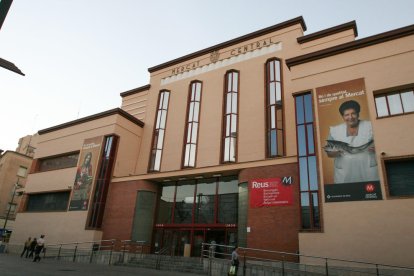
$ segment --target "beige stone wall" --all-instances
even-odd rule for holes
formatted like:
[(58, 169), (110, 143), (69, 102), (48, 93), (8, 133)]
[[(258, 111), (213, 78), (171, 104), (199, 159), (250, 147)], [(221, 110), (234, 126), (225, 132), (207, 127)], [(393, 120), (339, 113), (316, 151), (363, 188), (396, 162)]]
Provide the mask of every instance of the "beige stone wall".
[(338, 45), (345, 43), (350, 42), (355, 40), (355, 37), (353, 29), (349, 29), (329, 36), (330, 37), (325, 37), (317, 39), (301, 44), (301, 49), (302, 47), (303, 53), (301, 54), (304, 54), (320, 50)]
[(121, 108), (132, 115), (144, 122), (146, 121), (146, 115), (147, 103), (148, 91), (142, 91), (122, 98), (122, 103)]
[[(334, 258), (367, 262), (411, 267), (414, 262), (414, 258), (412, 251), (414, 244), (412, 237), (414, 226), (411, 219), (414, 215), (414, 201), (409, 199), (404, 199), (400, 200), (389, 200), (331, 203), (325, 204), (323, 208), (324, 229), (322, 233), (300, 233), (299, 238), (299, 246), (301, 254), (313, 256), (326, 256)], [(317, 259), (303, 258), (302, 261), (311, 263)]]
[[(238, 145), (238, 162), (247, 162), (265, 160), (265, 114), (263, 108), (265, 102), (264, 93), (264, 66), (267, 59), (274, 57), (284, 58), (292, 56), (300, 50), (297, 43), (291, 42), (303, 34), (300, 26), (296, 25), (264, 36), (245, 41), (240, 44), (220, 49), (224, 59), (233, 49), (271, 37), (273, 42), (280, 42), (280, 49), (270, 53), (240, 61), (236, 60), (233, 64), (220, 66), (216, 69), (162, 85), (162, 80), (170, 75), (173, 69), (180, 66), (180, 64), (155, 72), (151, 74), (151, 88), (148, 95), (147, 106), (146, 125), (138, 165), (136, 171), (138, 175), (145, 174), (148, 168), (149, 152), (151, 148), (151, 142), (159, 90), (166, 89), (171, 91), (167, 123), (161, 167), (162, 172), (179, 170), (181, 168), (183, 144), (186, 119), (187, 101), (189, 85), (192, 80), (199, 80), (203, 82), (202, 99), (200, 115), (200, 124), (197, 155), (197, 167), (220, 166), (220, 156), (223, 103), (223, 85), (225, 73), (231, 69), (240, 70), (239, 120), (238, 125), (239, 138)], [(286, 144), (287, 155), (294, 155), (296, 150), (295, 141)], [(187, 64), (197, 62), (208, 62), (209, 54), (182, 63)], [(288, 68), (284, 66), (283, 70), (285, 82), (285, 88), (289, 86)], [(295, 128), (286, 124), (286, 135), (291, 135)], [(289, 106), (293, 101), (289, 98), (285, 98), (285, 105)], [(286, 108), (286, 117), (291, 116), (294, 112)]]
[[(119, 136), (119, 140), (113, 175), (116, 176), (123, 176), (132, 174), (136, 163), (130, 160), (137, 160), (142, 133), (142, 128), (120, 115), (113, 115), (101, 118), (40, 135), (35, 158), (42, 158), (81, 150), (84, 140), (90, 138), (114, 134)], [(102, 231), (88, 230), (85, 229), (88, 211), (72, 211), (70, 212), (23, 212), (18, 214), (15, 224), (15, 229), (13, 233), (11, 243), (17, 243), (28, 238), (28, 236), (37, 237), (41, 234), (45, 234), (48, 243), (56, 243), (98, 240), (102, 238)], [(28, 176), (28, 184), (25, 190), (28, 194), (33, 193), (72, 190), (77, 168), (74, 167), (64, 169), (33, 173)]]
[(46, 246), (57, 243), (85, 242), (89, 241), (100, 240), (102, 239), (102, 232), (94, 230), (85, 230), (85, 223), (87, 215), (87, 211), (75, 211), (71, 212), (47, 212), (19, 213), (14, 225), (15, 229), (11, 237), (10, 244), (16, 244), (23, 243), (29, 237), (34, 237), (39, 238), (41, 234), (45, 234)]
[[(27, 175), (24, 177), (17, 177), (18, 169), (19, 171), (20, 166), (27, 168), (27, 173), (29, 172), (32, 161), (30, 157), (22, 155), (12, 151), (7, 151), (0, 157), (0, 218), (5, 219), (7, 215), (8, 211), (8, 203), (11, 202), (14, 188), (14, 185), (18, 182), (23, 188), (26, 185)], [(14, 212), (10, 212), (9, 219), (14, 219), (16, 215), (20, 201), (20, 197), (16, 194), (13, 200), (14, 203), (16, 203), (16, 209)], [(10, 228), (11, 224), (10, 225), (8, 221), (6, 228)], [(0, 227), (3, 228), (4, 220)], [(16, 190), (18, 191), (24, 190), (24, 188)]]
[[(411, 266), (414, 262), (412, 251), (414, 244), (412, 237), (414, 226), (411, 219), (414, 215), (414, 203), (412, 199), (389, 199), (384, 184), (384, 172), (382, 166), (378, 166), (380, 176), (383, 200), (377, 201), (326, 203), (322, 202), (323, 226), (323, 233), (300, 233), (300, 250), (302, 254), (327, 256), (335, 258), (354, 259), (370, 262), (391, 263), (397, 265)], [(414, 148), (412, 144), (414, 133), (412, 126), (414, 122), (414, 114), (377, 119), (373, 91), (411, 83), (414, 72), (414, 67), (411, 61), (414, 59), (414, 37), (411, 36), (345, 53), (291, 68), (293, 81), (291, 93), (308, 90), (315, 92), (314, 88), (360, 78), (364, 78), (370, 115), (373, 126), (378, 163), (381, 164), (381, 152), (385, 152), (385, 158), (410, 155), (414, 155)], [(324, 193), (322, 179), (320, 174), (322, 198)], [(319, 143), (319, 155), (324, 154)], [(315, 96), (313, 106), (317, 106)], [(323, 170), (320, 161), (319, 170)]]

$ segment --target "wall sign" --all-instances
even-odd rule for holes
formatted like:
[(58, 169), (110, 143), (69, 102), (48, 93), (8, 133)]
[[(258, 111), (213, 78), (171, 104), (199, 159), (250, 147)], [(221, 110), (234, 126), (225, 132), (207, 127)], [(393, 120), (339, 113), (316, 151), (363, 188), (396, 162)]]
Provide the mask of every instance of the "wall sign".
[(366, 200), (382, 200), (375, 149), (374, 138), (368, 106), (364, 79), (362, 78), (316, 88), (317, 96), (321, 144), (323, 149), (321, 157), (322, 164), (325, 195), (325, 202), (353, 201)]
[(256, 208), (272, 206), (287, 206), (293, 204), (293, 198), (292, 177), (287, 177), (278, 178), (262, 179), (253, 179), (249, 181), (250, 203), (250, 208)]
[(88, 209), (91, 194), (95, 181), (95, 177), (97, 170), (98, 164), (100, 160), (100, 156), (101, 148), (103, 137), (102, 136), (84, 140), (84, 145), (83, 143), (81, 154), (79, 155), (78, 166), (69, 205), (69, 211), (84, 211)]

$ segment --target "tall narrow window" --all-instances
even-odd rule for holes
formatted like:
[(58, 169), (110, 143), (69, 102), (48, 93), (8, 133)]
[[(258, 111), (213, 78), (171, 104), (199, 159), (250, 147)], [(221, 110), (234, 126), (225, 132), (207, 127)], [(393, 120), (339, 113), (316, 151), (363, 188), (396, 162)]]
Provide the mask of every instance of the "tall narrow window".
[(117, 136), (106, 136), (104, 143), (105, 147), (102, 153), (99, 165), (99, 169), (95, 188), (92, 201), (89, 222), (87, 227), (94, 228), (101, 228), (106, 202), (107, 195), (110, 181), (112, 176), (112, 170), (114, 162), (118, 138)]
[(223, 130), (222, 153), (223, 151), (222, 161), (223, 163), (232, 162), (236, 162), (236, 156), (237, 134), (238, 101), (239, 83), (239, 72), (235, 71), (230, 71), (226, 73), (225, 80), (224, 103), (224, 117)]
[(301, 221), (302, 229), (320, 229), (319, 193), (319, 187), (317, 173), (317, 167), (315, 151), (314, 132), (314, 125), (312, 101), (312, 97), (310, 93), (301, 95), (295, 97), (296, 113), (297, 146), (299, 166), (300, 187)]
[(277, 59), (271, 59), (266, 64), (266, 114), (267, 120), (266, 124), (267, 138), (267, 157), (272, 158), (270, 157), (283, 156), (284, 154), (284, 147), (283, 124), (283, 108), (282, 93), (281, 70), (281, 62)]
[(149, 171), (159, 171), (160, 169), (162, 152), (163, 150), (163, 145), (165, 132), (166, 122), (170, 92), (166, 90), (160, 92), (159, 97), (158, 103), (158, 107), (156, 119), (154, 130), (152, 145), (150, 160)]
[(195, 165), (196, 154), (197, 146), (198, 130), (199, 124), (201, 96), (202, 88), (202, 83), (199, 81), (195, 81), (190, 84), (189, 99), (189, 103), (187, 113), (186, 138), (185, 139), (184, 154), (183, 167), (194, 167)]

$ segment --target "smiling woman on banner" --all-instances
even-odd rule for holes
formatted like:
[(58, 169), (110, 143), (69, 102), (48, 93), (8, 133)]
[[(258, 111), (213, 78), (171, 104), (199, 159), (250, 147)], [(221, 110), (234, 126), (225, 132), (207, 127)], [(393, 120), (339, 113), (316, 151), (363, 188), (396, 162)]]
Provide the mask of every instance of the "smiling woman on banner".
[(340, 113), (344, 122), (338, 125), (330, 127), (329, 136), (326, 145), (324, 149), (328, 157), (335, 158), (334, 163), (335, 170), (334, 175), (334, 183), (350, 183), (357, 182), (374, 181), (379, 179), (378, 174), (373, 137), (372, 126), (370, 121), (362, 120), (359, 119), (360, 109), (360, 104), (354, 100), (350, 100), (342, 103), (339, 108)]

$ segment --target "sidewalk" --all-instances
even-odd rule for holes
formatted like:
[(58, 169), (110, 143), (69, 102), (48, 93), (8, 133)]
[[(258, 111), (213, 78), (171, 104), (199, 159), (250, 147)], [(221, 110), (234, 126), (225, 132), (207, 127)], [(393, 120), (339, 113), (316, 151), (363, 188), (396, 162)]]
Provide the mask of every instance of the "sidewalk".
[(41, 275), (39, 276), (48, 275), (52, 276), (69, 275), (85, 276), (94, 275), (100, 275), (107, 276), (111, 275), (118, 276), (130, 275), (157, 276), (200, 276), (197, 274), (155, 270), (142, 268), (102, 265), (77, 263), (53, 260), (51, 259), (43, 259), (39, 262), (35, 263), (30, 259), (22, 258), (18, 255), (6, 254), (0, 254), (0, 275), (5, 276), (24, 276), (28, 275), (33, 276)]

